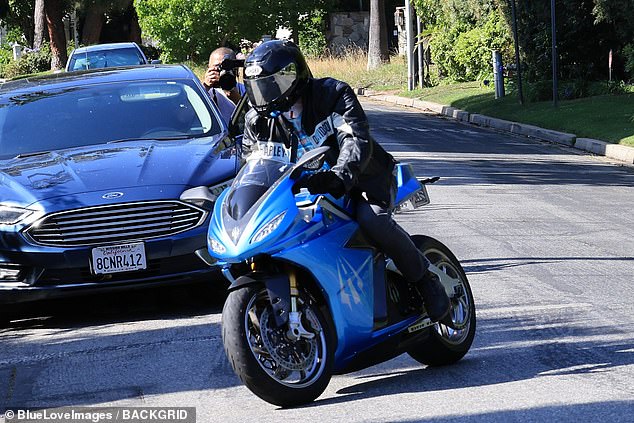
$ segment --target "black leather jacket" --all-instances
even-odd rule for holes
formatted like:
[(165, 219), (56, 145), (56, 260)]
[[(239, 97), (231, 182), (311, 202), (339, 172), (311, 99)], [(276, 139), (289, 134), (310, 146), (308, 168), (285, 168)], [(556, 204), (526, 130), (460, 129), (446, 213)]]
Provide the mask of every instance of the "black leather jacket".
[[(371, 136), (366, 116), (355, 94), (348, 84), (331, 78), (311, 79), (303, 95), (302, 127), (318, 144), (330, 147), (326, 160), (335, 174), (342, 179), (347, 192), (354, 194), (365, 192), (370, 201), (388, 208), (393, 203), (395, 180), (394, 174), (395, 160)], [(257, 145), (257, 141), (266, 141), (270, 139), (289, 140), (293, 130), (289, 124), (283, 124), (283, 117), (277, 118), (282, 124), (276, 125), (273, 118), (262, 117), (253, 109), (247, 112), (243, 142), (243, 156), (246, 157)]]

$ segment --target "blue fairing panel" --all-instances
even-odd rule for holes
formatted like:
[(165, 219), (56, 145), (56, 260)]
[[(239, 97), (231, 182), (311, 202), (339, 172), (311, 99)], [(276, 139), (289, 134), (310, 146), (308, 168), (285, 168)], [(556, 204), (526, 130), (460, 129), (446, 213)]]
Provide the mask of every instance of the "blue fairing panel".
[[(371, 250), (355, 249), (342, 249), (358, 228), (356, 224), (350, 223), (309, 242), (284, 251), (274, 257), (295, 262), (309, 270), (322, 285), (337, 329), (338, 347), (335, 353), (335, 361), (344, 360), (358, 350), (357, 345), (367, 340), (373, 329), (374, 309), (373, 300), (374, 296), (373, 277), (373, 258)], [(324, 263), (333, 263), (325, 266)]]

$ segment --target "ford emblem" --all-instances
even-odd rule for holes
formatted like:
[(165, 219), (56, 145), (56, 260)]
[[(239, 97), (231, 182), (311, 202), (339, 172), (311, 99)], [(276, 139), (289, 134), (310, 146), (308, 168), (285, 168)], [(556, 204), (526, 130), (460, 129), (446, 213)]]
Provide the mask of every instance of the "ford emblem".
[(123, 196), (125, 194), (121, 192), (110, 192), (103, 195), (102, 196), (103, 199), (115, 199)]

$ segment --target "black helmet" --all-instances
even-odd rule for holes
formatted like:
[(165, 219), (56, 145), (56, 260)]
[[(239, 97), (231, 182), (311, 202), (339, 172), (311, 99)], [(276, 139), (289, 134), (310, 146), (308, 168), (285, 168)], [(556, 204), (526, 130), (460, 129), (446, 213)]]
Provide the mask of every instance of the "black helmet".
[(244, 71), (246, 91), (252, 106), (258, 113), (268, 116), (275, 112), (285, 112), (297, 101), (311, 76), (310, 71), (300, 50), (293, 42), (286, 40), (272, 40), (261, 44), (246, 58)]

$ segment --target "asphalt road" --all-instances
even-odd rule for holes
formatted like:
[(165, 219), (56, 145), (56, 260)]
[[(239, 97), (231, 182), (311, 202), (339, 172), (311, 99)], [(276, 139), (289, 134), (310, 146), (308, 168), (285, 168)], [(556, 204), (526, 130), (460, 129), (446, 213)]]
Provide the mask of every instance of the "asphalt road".
[(446, 368), (426, 368), (405, 356), (350, 375), (334, 377), (323, 395), (308, 407), (282, 410), (259, 400), (238, 382), (225, 359), (220, 340), (221, 298), (209, 285), (128, 293), (38, 306), (28, 318), (0, 331), (0, 412), (7, 407), (38, 408), (69, 406), (195, 406), (199, 422), (358, 421), (387, 422), (440, 421), (524, 422), (537, 421), (634, 421), (634, 169), (559, 147), (461, 124), (400, 108), (364, 102), (377, 139), (400, 160), (411, 162), (419, 175), (440, 175), (442, 180), (429, 188), (433, 204), (398, 216), (397, 220), (413, 233), (425, 233), (444, 241), (462, 261), (472, 286), (478, 311), (478, 331), (471, 351), (461, 362)]

